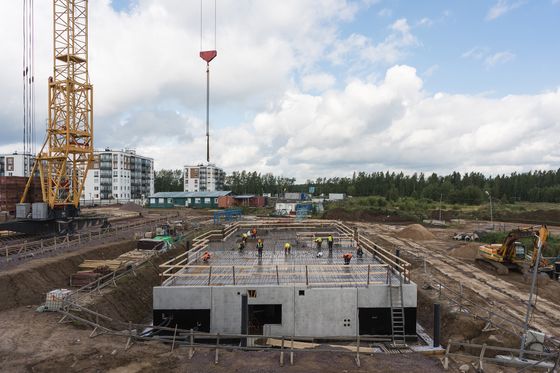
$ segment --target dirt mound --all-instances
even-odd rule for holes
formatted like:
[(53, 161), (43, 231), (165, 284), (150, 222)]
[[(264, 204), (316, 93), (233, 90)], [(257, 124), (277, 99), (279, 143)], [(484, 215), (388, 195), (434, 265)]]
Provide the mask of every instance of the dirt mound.
[(473, 260), (477, 258), (479, 250), (480, 243), (470, 243), (468, 244), (464, 244), (452, 249), (449, 253), (451, 256), (462, 259), (469, 259)]
[(436, 239), (435, 235), (433, 234), (420, 224), (413, 224), (406, 227), (396, 234), (398, 237), (403, 238), (415, 240), (432, 240)]
[(111, 244), (107, 244), (71, 252), (55, 257), (36, 259), (10, 270), (3, 272), (0, 276), (0, 311), (19, 306), (38, 304), (45, 301), (45, 294), (49, 291), (58, 288), (68, 288), (69, 279), (70, 275), (76, 272), (84, 259), (111, 259), (136, 247), (134, 241), (124, 241)]
[(143, 207), (137, 204), (129, 202), (120, 206), (120, 210), (136, 212), (141, 212), (144, 210)]

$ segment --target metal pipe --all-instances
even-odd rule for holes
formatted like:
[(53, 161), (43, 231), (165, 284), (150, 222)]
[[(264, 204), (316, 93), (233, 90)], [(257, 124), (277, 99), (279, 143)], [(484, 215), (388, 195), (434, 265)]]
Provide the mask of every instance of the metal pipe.
[(206, 129), (207, 149), (207, 162), (210, 162), (209, 145), (209, 104), (210, 94), (209, 89), (210, 91), (209, 84), (209, 79), (210, 72), (209, 67), (209, 63), (207, 63), (207, 71), (206, 69), (207, 75), (207, 95), (206, 100), (207, 98), (206, 117)]
[(434, 303), (434, 319), (433, 340), (433, 347), (439, 347), (440, 345), (441, 329), (440, 327), (441, 323), (441, 319), (440, 304), (438, 303)]

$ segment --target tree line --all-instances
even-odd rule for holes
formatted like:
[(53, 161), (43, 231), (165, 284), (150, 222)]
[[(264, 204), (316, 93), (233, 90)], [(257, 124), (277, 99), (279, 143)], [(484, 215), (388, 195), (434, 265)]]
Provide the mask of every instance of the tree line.
[[(245, 171), (234, 172), (226, 177), (226, 190), (230, 190), (235, 194), (255, 194), (270, 193), (277, 195), (286, 192), (308, 192), (310, 187), (314, 187), (314, 194), (343, 193), (352, 196), (368, 196), (375, 195), (382, 196), (390, 200), (395, 200), (401, 197), (424, 198), (437, 201), (441, 200), (448, 203), (479, 204), (488, 199), (488, 195), (505, 203), (519, 201), (544, 202), (560, 203), (560, 169), (547, 171), (533, 171), (522, 173), (512, 173), (508, 175), (487, 176), (477, 172), (465, 173), (453, 172), (447, 175), (416, 173), (409, 175), (392, 172), (358, 172), (349, 177), (319, 178), (296, 184), (294, 178)], [(156, 191), (173, 190), (160, 188), (175, 188), (182, 190), (181, 170), (163, 170), (156, 172)]]

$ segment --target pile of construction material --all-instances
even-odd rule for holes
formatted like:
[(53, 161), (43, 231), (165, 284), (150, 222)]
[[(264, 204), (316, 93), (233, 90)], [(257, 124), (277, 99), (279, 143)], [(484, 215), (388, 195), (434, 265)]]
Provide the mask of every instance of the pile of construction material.
[(82, 287), (94, 283), (104, 276), (111, 273), (118, 273), (137, 266), (144, 261), (154, 255), (155, 251), (139, 250), (136, 249), (125, 253), (114, 259), (91, 259), (85, 260), (79, 265), (80, 271), (70, 276), (70, 286), (77, 287)]

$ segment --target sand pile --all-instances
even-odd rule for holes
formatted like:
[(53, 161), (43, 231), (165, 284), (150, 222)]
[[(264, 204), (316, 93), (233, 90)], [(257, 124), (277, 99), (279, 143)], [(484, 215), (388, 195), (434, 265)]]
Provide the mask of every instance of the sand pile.
[(471, 243), (467, 244), (461, 245), (453, 249), (449, 252), (450, 255), (457, 258), (466, 259), (470, 259), (475, 260), (478, 256), (479, 248), (481, 244), (479, 243)]
[(436, 239), (435, 235), (434, 235), (424, 227), (419, 224), (413, 224), (408, 226), (399, 232), (398, 232), (397, 236), (401, 238), (409, 239), (414, 240), (432, 240)]

